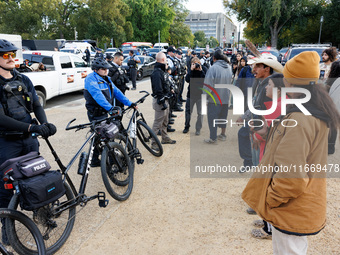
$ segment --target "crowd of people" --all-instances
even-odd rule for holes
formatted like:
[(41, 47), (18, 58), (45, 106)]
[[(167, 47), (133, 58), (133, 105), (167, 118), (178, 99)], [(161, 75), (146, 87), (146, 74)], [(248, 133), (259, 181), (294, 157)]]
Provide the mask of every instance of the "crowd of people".
[[(239, 129), (238, 135), (239, 153), (243, 161), (242, 173), (254, 166), (267, 165), (273, 166), (327, 164), (327, 156), (334, 153), (337, 134), (340, 124), (340, 64), (334, 48), (324, 50), (321, 65), (319, 55), (312, 51), (305, 51), (288, 61), (284, 67), (278, 62), (276, 57), (267, 53), (244, 56), (241, 51), (230, 58), (218, 47), (211, 56), (209, 51), (197, 53), (189, 50), (185, 60), (180, 49), (170, 46), (166, 52), (157, 52), (155, 68), (151, 76), (154, 116), (153, 131), (161, 136), (161, 144), (176, 144), (175, 140), (171, 139), (168, 133), (176, 131), (170, 126), (176, 119), (175, 111), (184, 111), (182, 107), (185, 101), (185, 121), (183, 133), (188, 133), (191, 127), (190, 122), (195, 104), (197, 115), (195, 126), (195, 135), (200, 136), (202, 127), (202, 95), (214, 92), (220, 96), (216, 102), (211, 96), (207, 101), (207, 118), (210, 136), (202, 141), (208, 144), (216, 144), (227, 140), (226, 125), (213, 125), (214, 119), (226, 119), (232, 102), (230, 90), (215, 86), (219, 84), (233, 84), (241, 90), (246, 98), (251, 98), (254, 108), (258, 110), (268, 110), (277, 105), (276, 109), (269, 114), (262, 116), (254, 115), (245, 100), (245, 112), (236, 122), (247, 124)], [(326, 182), (325, 175), (307, 171), (285, 173), (277, 172), (258, 172), (253, 174), (241, 196), (249, 206), (247, 213), (256, 214), (263, 219), (254, 222), (254, 226), (258, 227), (251, 232), (253, 237), (263, 239), (272, 239), (274, 254), (306, 254), (308, 245), (307, 236), (319, 233), (325, 227), (326, 213)], [(34, 150), (39, 151), (39, 143), (31, 133), (37, 133), (47, 137), (56, 134), (56, 127), (48, 122), (44, 111), (40, 104), (32, 83), (27, 77), (16, 71), (14, 59), (17, 48), (10, 42), (0, 39), (0, 165), (8, 159), (20, 156)], [(86, 77), (84, 94), (89, 121), (105, 118), (115, 106), (129, 106), (136, 107), (125, 95), (125, 91), (129, 89), (127, 73), (121, 66), (124, 58), (120, 51), (112, 55), (99, 55), (91, 63), (92, 73)], [(304, 93), (282, 93), (283, 88), (299, 88), (309, 92), (312, 98), (303, 105), (311, 115), (305, 115), (298, 106), (290, 105), (286, 110), (286, 115), (282, 114), (281, 101), (287, 99), (297, 99), (305, 97)], [(7, 207), (12, 193), (4, 188), (4, 182), (0, 179), (0, 207)], [(129, 66), (134, 69), (139, 60), (132, 50), (129, 55)], [(273, 120), (297, 121), (298, 125), (290, 129)], [(100, 165), (99, 152), (95, 150), (91, 166), (96, 167)], [(185, 80), (188, 84), (186, 98), (183, 97)], [(253, 125), (258, 120), (264, 124), (258, 128)], [(6, 236), (3, 231), (2, 242), (7, 243)], [(252, 88), (253, 94), (248, 95), (248, 88)], [(35, 114), (37, 120), (32, 120), (31, 113)], [(136, 83), (134, 79), (132, 89), (136, 89)]]

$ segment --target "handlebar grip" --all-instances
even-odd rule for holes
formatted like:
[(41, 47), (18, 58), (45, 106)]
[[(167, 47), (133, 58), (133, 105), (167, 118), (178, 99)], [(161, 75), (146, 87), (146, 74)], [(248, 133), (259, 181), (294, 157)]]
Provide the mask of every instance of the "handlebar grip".
[(69, 130), (74, 128), (76, 127), (70, 127), (70, 124), (76, 120), (76, 118), (75, 118), (71, 120), (67, 125), (65, 130)]

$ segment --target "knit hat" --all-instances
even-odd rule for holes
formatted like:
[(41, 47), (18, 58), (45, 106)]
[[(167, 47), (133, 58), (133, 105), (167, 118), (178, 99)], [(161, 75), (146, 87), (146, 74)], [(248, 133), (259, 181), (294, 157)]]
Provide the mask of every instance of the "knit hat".
[(320, 70), (319, 66), (320, 58), (317, 52), (313, 51), (304, 51), (294, 57), (287, 62), (284, 68), (283, 73), (284, 77), (289, 83), (299, 85), (308, 85), (312, 82), (317, 82), (319, 78), (320, 74)]

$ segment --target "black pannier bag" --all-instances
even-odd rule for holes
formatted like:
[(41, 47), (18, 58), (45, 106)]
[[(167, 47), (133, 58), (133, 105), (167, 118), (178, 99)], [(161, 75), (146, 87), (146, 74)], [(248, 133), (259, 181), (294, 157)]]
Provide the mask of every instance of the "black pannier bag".
[(112, 139), (116, 138), (115, 137), (119, 131), (119, 129), (117, 125), (112, 122), (107, 123), (107, 121), (102, 121), (95, 127), (96, 131), (100, 134), (102, 138)]
[(16, 180), (32, 177), (38, 175), (47, 171), (51, 168), (50, 164), (41, 156), (35, 151), (34, 151), (22, 156), (6, 160), (0, 167), (1, 176), (4, 176), (13, 169), (12, 177)]
[(30, 178), (19, 180), (18, 183), (19, 188), (21, 197), (20, 200), (20, 205), (23, 210), (31, 211), (37, 209), (55, 201), (65, 194), (65, 189), (61, 172), (55, 171), (49, 171)]

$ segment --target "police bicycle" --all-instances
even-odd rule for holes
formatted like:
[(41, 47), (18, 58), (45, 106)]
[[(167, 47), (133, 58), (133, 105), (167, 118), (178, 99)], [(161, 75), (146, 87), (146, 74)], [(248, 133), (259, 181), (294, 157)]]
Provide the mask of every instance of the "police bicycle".
[[(138, 148), (137, 147), (137, 137), (144, 147), (153, 155), (157, 157), (162, 156), (163, 152), (163, 148), (157, 136), (148, 125), (142, 113), (136, 108), (129, 107), (122, 111), (122, 115), (127, 114), (132, 110), (133, 111), (128, 123), (127, 128), (125, 128), (121, 122), (120, 125), (120, 133), (116, 136), (115, 141), (123, 146), (127, 152), (129, 157), (134, 167), (135, 158), (138, 164), (142, 164), (144, 161)], [(145, 101), (146, 97), (150, 95), (148, 91), (140, 91), (140, 93), (145, 93), (145, 95), (135, 102), (135, 105), (141, 104)]]
[[(35, 246), (36, 254), (42, 255), (46, 254), (44, 241), (42, 236), (38, 228), (33, 221), (24, 214), (18, 211), (6, 208), (2, 208), (0, 211), (0, 217), (3, 221), (7, 221), (6, 225), (7, 224), (11, 224), (15, 225), (17, 229), (20, 229), (22, 239), (30, 242), (34, 248)], [(0, 253), (5, 255), (20, 254), (20, 250), (15, 246), (16, 242), (12, 240), (13, 236), (7, 235), (9, 243), (9, 245), (0, 243)]]
[[(74, 126), (70, 126), (76, 119), (71, 120), (67, 125), (66, 130), (70, 130), (74, 129), (77, 131), (84, 129), (89, 128), (89, 134), (86, 140), (74, 156), (66, 167), (61, 161), (56, 152), (47, 138), (45, 140), (55, 159), (64, 177), (64, 186), (66, 191), (64, 195), (56, 201), (32, 211), (24, 211), (37, 225), (43, 237), (48, 254), (52, 254), (59, 250), (68, 238), (74, 226), (76, 210), (76, 206), (84, 207), (91, 200), (98, 199), (100, 207), (106, 207), (109, 201), (107, 200), (104, 192), (98, 192), (98, 194), (91, 196), (87, 196), (85, 192), (87, 181), (89, 174), (93, 152), (96, 146), (102, 152), (101, 165), (102, 179), (111, 196), (120, 201), (125, 200), (129, 197), (132, 191), (133, 183), (133, 170), (128, 155), (122, 146), (103, 136), (104, 133), (103, 128), (98, 128), (98, 125), (102, 127), (105, 123), (109, 125), (116, 116), (111, 116), (104, 119)], [(21, 233), (17, 231), (16, 227), (12, 225), (6, 225), (7, 233), (15, 238), (15, 245), (20, 251), (20, 253), (25, 255), (36, 254), (36, 251), (29, 241), (21, 239)], [(79, 191), (77, 191), (68, 173), (71, 167), (79, 156), (78, 174), (82, 176), (80, 184)], [(14, 209), (18, 209), (20, 202), (20, 193), (16, 192), (10, 201), (9, 208)], [(82, 151), (87, 144), (90, 144), (88, 153)]]

